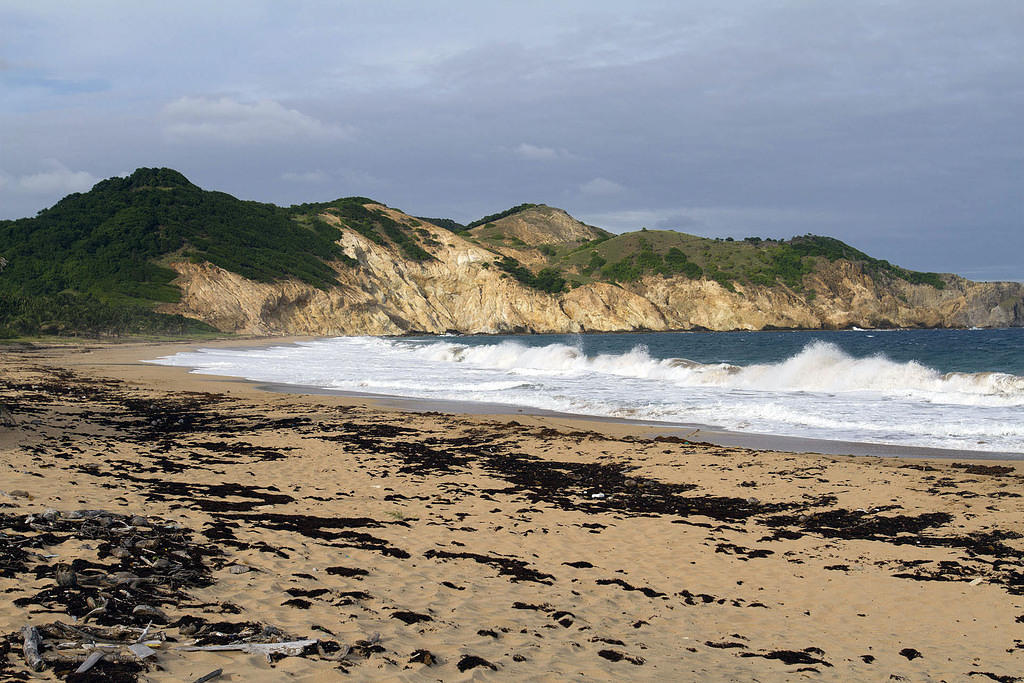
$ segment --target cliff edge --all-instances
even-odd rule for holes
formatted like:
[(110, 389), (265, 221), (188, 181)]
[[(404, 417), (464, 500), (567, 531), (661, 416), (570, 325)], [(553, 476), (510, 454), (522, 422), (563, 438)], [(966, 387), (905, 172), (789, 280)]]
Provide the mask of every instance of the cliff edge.
[(259, 283), (210, 264), (174, 263), (181, 300), (160, 310), (202, 320), (223, 331), (249, 334), (394, 335), (413, 333), (561, 333), (648, 330), (757, 330), (769, 328), (815, 329), (917, 327), (995, 327), (1024, 326), (1024, 283), (972, 283), (956, 276), (942, 276), (943, 287), (880, 276), (854, 261), (821, 259), (801, 279), (799, 290), (784, 284), (724, 283), (705, 277), (655, 273), (620, 282), (593, 280), (572, 283), (559, 292), (540, 291), (501, 267), (510, 259), (533, 266), (542, 265), (555, 244), (577, 248), (594, 240), (607, 240), (607, 233), (567, 229), (565, 212), (552, 212), (556, 229), (545, 235), (536, 212), (517, 220), (512, 216), (460, 235), (377, 204), (365, 205), (375, 212), (417, 231), (431, 258), (414, 260), (402, 257), (392, 244), (373, 241), (328, 212), (320, 216), (342, 228), (341, 246), (356, 265), (338, 266), (337, 284), (323, 289), (295, 280)]

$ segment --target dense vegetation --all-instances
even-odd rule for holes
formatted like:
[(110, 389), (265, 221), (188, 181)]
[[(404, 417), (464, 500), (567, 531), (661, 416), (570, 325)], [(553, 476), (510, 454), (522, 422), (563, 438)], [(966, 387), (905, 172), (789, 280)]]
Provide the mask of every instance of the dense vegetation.
[(154, 303), (178, 301), (179, 291), (171, 282), (177, 273), (163, 265), (171, 257), (210, 262), (259, 282), (291, 276), (323, 289), (335, 282), (335, 272), (326, 261), (346, 261), (336, 242), (341, 232), (321, 221), (303, 219), (290, 210), (267, 204), (239, 200), (224, 193), (204, 191), (171, 169), (140, 169), (126, 178), (115, 177), (98, 183), (90, 192), (71, 194), (33, 218), (0, 222), (0, 249), (8, 264), (0, 274), (0, 293), (6, 297), (0, 313), (0, 329), (28, 334), (45, 326), (46, 321), (60, 320), (66, 333), (153, 331), (183, 329), (180, 319), (151, 313)]
[(127, 178), (113, 178), (100, 182), (88, 194), (71, 194), (33, 218), (0, 222), (0, 238), (8, 264), (0, 285), (7, 291), (18, 289), (35, 294), (51, 294), (68, 290), (92, 293), (102, 298), (122, 297), (161, 301), (176, 301), (178, 291), (169, 284), (176, 273), (154, 262), (160, 258), (173, 253), (200, 261), (207, 261), (261, 282), (291, 276), (321, 287), (334, 283), (334, 272), (324, 261), (338, 258), (342, 254), (335, 242), (341, 232), (321, 222), (298, 223), (289, 211), (273, 205), (238, 200), (227, 194), (202, 190), (171, 169), (140, 169)]
[(325, 212), (378, 244), (393, 246), (406, 258), (420, 262), (433, 258), (420, 243), (437, 244), (426, 230), (395, 221), (365, 197), (352, 197), (321, 204), (304, 204), (288, 208), (237, 199), (225, 193), (202, 190), (173, 169), (141, 168), (126, 178), (116, 177), (100, 182), (90, 192), (71, 194), (33, 218), (0, 222), (0, 258), (5, 259), (0, 278), (0, 296), (4, 296), (0, 317), (0, 334), (30, 334), (45, 329), (74, 334), (150, 332), (199, 329), (177, 317), (152, 313), (155, 304), (176, 302), (181, 294), (172, 281), (178, 274), (167, 266), (173, 259), (211, 263), (253, 280), (264, 282), (294, 278), (323, 289), (337, 283), (334, 265), (358, 266), (337, 244), (342, 230), (319, 216)]
[(178, 315), (155, 314), (147, 305), (117, 304), (102, 300), (93, 295), (68, 292), (37, 296), (0, 292), (0, 338), (40, 335), (107, 336), (136, 335), (193, 335), (199, 333), (216, 333), (215, 329), (205, 323)]
[(655, 252), (649, 241), (641, 239), (639, 251), (627, 255), (613, 264), (605, 265), (606, 260), (595, 251), (591, 251), (591, 260), (584, 269), (589, 275), (599, 268), (604, 279), (617, 282), (634, 281), (648, 274), (659, 274), (666, 277), (678, 274), (682, 274), (692, 279), (700, 278), (703, 274), (702, 268), (688, 259), (685, 253), (677, 247), (670, 247), (664, 255)]
[(325, 203), (295, 205), (291, 211), (304, 213), (327, 213), (336, 216), (348, 227), (358, 232), (368, 239), (380, 245), (392, 244), (397, 247), (404, 257), (416, 261), (425, 261), (433, 258), (418, 242), (414, 230), (390, 217), (380, 210), (366, 207), (365, 204), (377, 204), (373, 200), (363, 197), (349, 197)]
[[(622, 283), (635, 282), (650, 276), (700, 278), (714, 280), (730, 291), (735, 291), (738, 284), (772, 287), (783, 285), (797, 292), (804, 292), (804, 280), (822, 260), (844, 259), (859, 265), (866, 274), (876, 279), (902, 279), (915, 284), (925, 284), (941, 289), (946, 283), (939, 274), (909, 271), (872, 257), (834, 238), (808, 235), (785, 241), (753, 237), (740, 241), (704, 238), (674, 231), (642, 231), (617, 235), (606, 233), (584, 244), (525, 244), (501, 229), (500, 219), (539, 205), (523, 204), (506, 211), (482, 218), (468, 225), (484, 227), (473, 234), (480, 242), (488, 244), (503, 257), (496, 265), (525, 285), (546, 291), (557, 291), (595, 281)], [(528, 260), (535, 270), (538, 258), (548, 263), (535, 274), (514, 256), (534, 252)], [(812, 298), (816, 293), (811, 289), (804, 294)]]
[(416, 217), (419, 220), (425, 221), (433, 224), (455, 233), (465, 232), (468, 228), (464, 225), (452, 219), (444, 218), (438, 218)]
[(495, 264), (502, 270), (524, 285), (551, 294), (562, 292), (567, 284), (565, 279), (555, 268), (543, 268), (536, 275), (521, 265), (517, 259), (505, 256)]
[(945, 282), (938, 273), (912, 271), (898, 267), (885, 260), (876, 259), (834, 238), (811, 235), (793, 238), (788, 244), (799, 256), (818, 256), (834, 261), (841, 259), (861, 263), (866, 273), (874, 275), (884, 274), (908, 281), (913, 284), (926, 284), (942, 290), (945, 286)]

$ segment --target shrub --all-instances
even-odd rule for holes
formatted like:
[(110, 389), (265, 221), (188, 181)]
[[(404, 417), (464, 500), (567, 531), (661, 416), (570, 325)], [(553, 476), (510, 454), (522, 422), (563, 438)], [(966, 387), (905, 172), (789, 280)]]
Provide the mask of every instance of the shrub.
[(470, 222), (466, 227), (470, 229), (480, 225), (484, 225), (525, 210), (542, 206), (542, 204), (523, 203), (501, 212), (495, 214), (489, 215), (475, 221)]
[(505, 256), (495, 264), (502, 270), (524, 285), (542, 291), (553, 294), (565, 291), (566, 281), (560, 272), (552, 268), (544, 268), (535, 275), (512, 257)]

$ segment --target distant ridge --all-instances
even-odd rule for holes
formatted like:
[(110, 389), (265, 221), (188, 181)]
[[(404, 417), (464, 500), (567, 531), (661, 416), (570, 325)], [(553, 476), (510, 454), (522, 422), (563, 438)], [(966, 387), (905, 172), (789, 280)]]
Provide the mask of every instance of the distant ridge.
[(36, 334), (109, 334), (231, 332), (262, 334), (401, 334), (413, 332), (542, 332), (656, 329), (744, 329), (845, 327), (1024, 326), (1024, 285), (1016, 283), (972, 283), (956, 276), (910, 271), (868, 255), (834, 238), (807, 235), (787, 240), (717, 240), (671, 231), (639, 231), (618, 235), (580, 222), (561, 209), (541, 204), (522, 204), (463, 226), (452, 219), (415, 218), (366, 196), (281, 207), (200, 188), (172, 168), (140, 168), (130, 175), (100, 181), (88, 192), (71, 194), (34, 217), (0, 223), (0, 337)]

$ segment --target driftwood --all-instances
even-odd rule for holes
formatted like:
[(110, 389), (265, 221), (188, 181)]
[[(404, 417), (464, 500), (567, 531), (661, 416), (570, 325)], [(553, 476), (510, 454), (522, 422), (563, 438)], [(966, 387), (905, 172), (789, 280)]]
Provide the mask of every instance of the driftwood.
[[(149, 626), (145, 629), (123, 626), (83, 628), (57, 621), (42, 627), (26, 626), (21, 630), (24, 640), (23, 650), (26, 663), (32, 671), (39, 671), (46, 667), (75, 668), (75, 673), (81, 674), (88, 672), (101, 660), (114, 664), (134, 664), (156, 654), (148, 645), (158, 646), (162, 639), (162, 634), (143, 642), (149, 631)], [(43, 639), (44, 633), (49, 639), (58, 634), (70, 638), (72, 642), (50, 642), (48, 651)], [(127, 646), (130, 654), (120, 651)], [(68, 650), (80, 650), (70, 654)]]
[(128, 641), (140, 642), (143, 638), (136, 635), (145, 636), (148, 631), (134, 627), (121, 626), (103, 627), (97, 626), (89, 629), (75, 626), (58, 621), (51, 626), (75, 637), (85, 639), (91, 642), (118, 645), (124, 645)]
[(303, 654), (305, 648), (316, 644), (320, 641), (314, 639), (300, 640), (278, 643), (242, 643), (219, 645), (197, 646), (190, 646), (175, 648), (178, 650), (191, 652), (196, 651), (212, 652), (217, 651), (240, 651), (249, 654), (262, 654), (266, 655), (279, 654), (290, 656), (298, 656)]
[(318, 654), (327, 661), (343, 661), (351, 651), (351, 646), (341, 646), (338, 652), (333, 655), (328, 655), (319, 642), (317, 644)]
[(42, 645), (41, 638), (38, 629), (33, 626), (25, 626), (22, 630), (24, 641), (23, 647), (24, 657), (27, 664), (33, 671), (40, 671), (43, 666), (43, 660), (40, 654), (40, 649)]
[(116, 664), (133, 664), (139, 662), (135, 656), (123, 654), (107, 650), (102, 652), (96, 651), (88, 654), (84, 653), (66, 655), (50, 652), (44, 653), (42, 660), (47, 666), (56, 667), (69, 668), (75, 666), (80, 666), (95, 655), (102, 655), (104, 661)]
[(215, 670), (210, 672), (195, 680), (193, 683), (206, 683), (219, 677), (223, 674), (223, 670), (219, 668)]
[(109, 600), (104, 600), (103, 604), (93, 609), (82, 617), (81, 622), (84, 623), (88, 621), (91, 617), (97, 614), (105, 613), (109, 604)]

